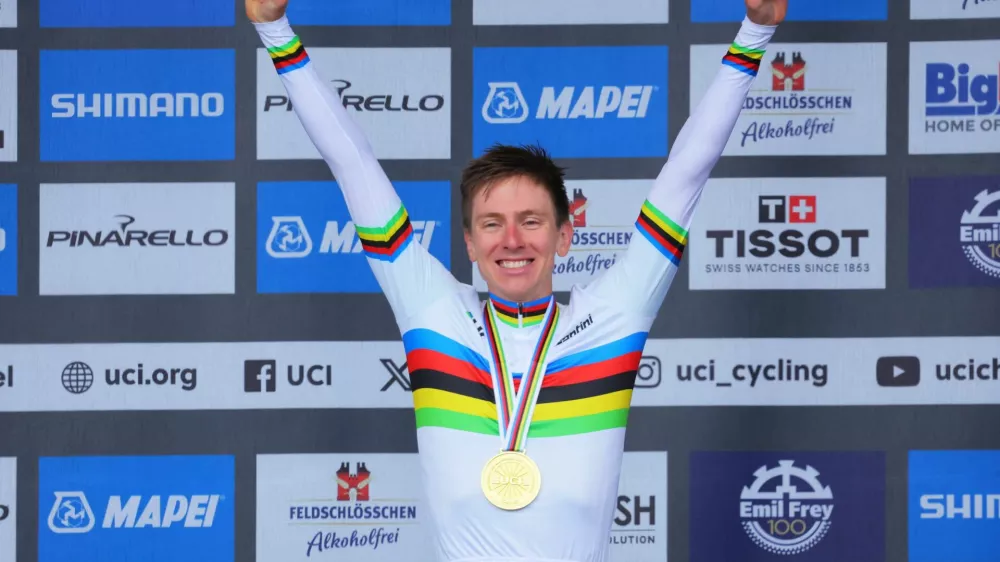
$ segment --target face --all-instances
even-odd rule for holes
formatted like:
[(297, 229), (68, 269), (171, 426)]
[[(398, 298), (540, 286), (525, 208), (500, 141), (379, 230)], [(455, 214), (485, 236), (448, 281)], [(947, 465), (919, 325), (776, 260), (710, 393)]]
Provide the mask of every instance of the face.
[(491, 292), (500, 297), (511, 301), (524, 302), (544, 297), (552, 293), (552, 280), (555, 255), (567, 256), (572, 238), (572, 225), (567, 221), (561, 226), (557, 224), (554, 203), (544, 187), (525, 177), (514, 177), (493, 184), (488, 190), (481, 190), (472, 201), (470, 228), (464, 234), (470, 260), (479, 264), (479, 269)]

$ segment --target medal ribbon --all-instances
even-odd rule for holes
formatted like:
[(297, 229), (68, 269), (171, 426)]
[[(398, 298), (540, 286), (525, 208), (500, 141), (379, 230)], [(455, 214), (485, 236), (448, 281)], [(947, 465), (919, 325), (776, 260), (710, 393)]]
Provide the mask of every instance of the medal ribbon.
[(553, 295), (547, 308), (545, 317), (541, 325), (541, 332), (530, 362), (528, 369), (524, 371), (518, 391), (515, 396), (512, 376), (509, 369), (503, 349), (493, 306), (491, 302), (487, 302), (484, 312), (484, 322), (492, 359), (491, 368), (500, 435), (503, 442), (505, 451), (523, 451), (528, 430), (547, 364), (545, 360), (553, 339), (560, 312)]

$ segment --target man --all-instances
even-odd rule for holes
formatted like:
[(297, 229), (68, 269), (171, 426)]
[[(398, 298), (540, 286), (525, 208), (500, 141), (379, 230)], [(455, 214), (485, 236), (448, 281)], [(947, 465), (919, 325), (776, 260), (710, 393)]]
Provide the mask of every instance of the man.
[(608, 560), (610, 527), (615, 509), (627, 415), (638, 364), (647, 334), (680, 263), (693, 213), (703, 188), (728, 139), (775, 27), (783, 20), (788, 0), (745, 0), (748, 13), (709, 90), (675, 140), (669, 158), (639, 213), (629, 247), (612, 267), (588, 285), (573, 287), (568, 305), (557, 304), (551, 292), (555, 255), (566, 256), (573, 236), (562, 172), (540, 148), (497, 146), (467, 166), (462, 179), (463, 230), (470, 260), (477, 263), (490, 292), (483, 301), (472, 286), (460, 283), (414, 239), (408, 214), (364, 137), (326, 81), (319, 77), (285, 15), (286, 0), (246, 0), (246, 11), (269, 52), (300, 121), (338, 181), (372, 269), (391, 306), (404, 342), (413, 391), (422, 473), (438, 557), (449, 562), (603, 562)]

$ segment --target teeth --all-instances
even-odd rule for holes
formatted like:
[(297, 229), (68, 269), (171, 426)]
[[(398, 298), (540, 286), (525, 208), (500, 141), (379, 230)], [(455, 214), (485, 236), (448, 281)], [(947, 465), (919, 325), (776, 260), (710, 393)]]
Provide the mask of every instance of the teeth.
[(528, 265), (529, 261), (527, 260), (521, 260), (517, 261), (501, 261), (500, 263), (501, 267), (506, 268), (515, 268), (524, 267)]

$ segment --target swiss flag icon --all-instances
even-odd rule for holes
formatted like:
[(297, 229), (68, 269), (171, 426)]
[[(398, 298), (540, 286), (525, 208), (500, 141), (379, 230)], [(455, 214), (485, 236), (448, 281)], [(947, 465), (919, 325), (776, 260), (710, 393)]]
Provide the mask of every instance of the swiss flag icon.
[(790, 223), (815, 223), (817, 211), (816, 206), (816, 195), (792, 195), (788, 197), (788, 217)]

